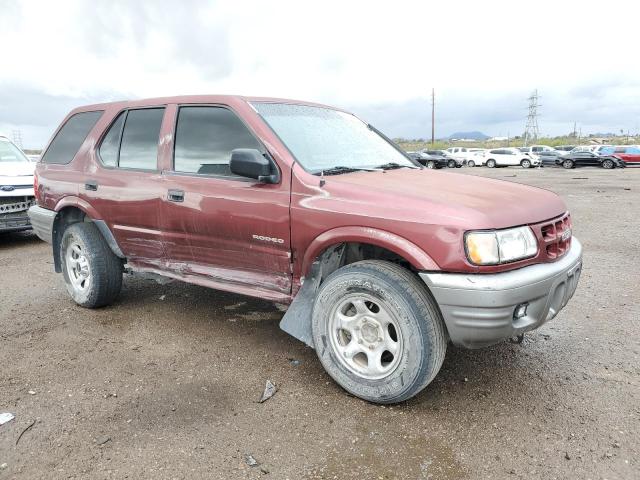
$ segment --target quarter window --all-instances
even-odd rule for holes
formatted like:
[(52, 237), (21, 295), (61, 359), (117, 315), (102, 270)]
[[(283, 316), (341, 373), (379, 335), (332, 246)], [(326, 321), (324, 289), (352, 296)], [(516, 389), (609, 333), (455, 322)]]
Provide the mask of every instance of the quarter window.
[(104, 111), (93, 111), (91, 112), (82, 112), (71, 116), (58, 132), (52, 141), (42, 158), (42, 163), (59, 164), (67, 164), (71, 162), (90, 131), (102, 115)]
[(196, 106), (188, 106), (179, 108), (175, 137), (174, 170), (178, 172), (213, 175), (232, 176), (229, 166), (232, 150), (239, 148), (249, 148), (262, 150), (261, 145), (237, 116), (231, 111), (222, 107)]
[(122, 112), (112, 125), (103, 140), (99, 151), (101, 160), (105, 166), (116, 167), (118, 164), (118, 159), (122, 129), (125, 120), (126, 112)]

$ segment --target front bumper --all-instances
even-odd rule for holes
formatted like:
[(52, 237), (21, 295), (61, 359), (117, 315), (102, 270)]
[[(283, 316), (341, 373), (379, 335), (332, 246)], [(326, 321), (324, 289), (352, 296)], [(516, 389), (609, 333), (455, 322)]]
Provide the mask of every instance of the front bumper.
[(31, 229), (31, 225), (28, 217), (25, 212), (18, 212), (20, 213), (12, 214), (0, 215), (0, 232), (13, 232), (26, 230)]
[[(574, 237), (571, 242), (571, 249), (557, 262), (533, 265), (509, 272), (490, 274), (459, 274), (422, 272), (420, 276), (429, 288), (440, 307), (450, 337), (454, 344), (470, 348), (481, 348), (537, 328), (557, 315), (560, 310), (566, 305), (576, 290), (582, 267), (582, 247), (579, 241)], [(527, 303), (526, 314), (520, 318), (515, 318), (516, 307)]]

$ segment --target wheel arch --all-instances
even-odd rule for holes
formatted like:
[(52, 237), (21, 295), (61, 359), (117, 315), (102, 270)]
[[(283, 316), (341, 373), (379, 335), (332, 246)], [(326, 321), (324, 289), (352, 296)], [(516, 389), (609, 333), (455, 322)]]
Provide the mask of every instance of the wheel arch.
[(410, 241), (393, 233), (378, 229), (367, 227), (353, 227), (339, 227), (325, 232), (318, 236), (306, 249), (301, 268), (301, 276), (306, 276), (310, 272), (312, 264), (328, 252), (342, 245), (354, 245), (369, 246), (387, 251), (405, 261), (413, 269), (417, 271), (437, 271), (441, 269), (434, 260), (422, 249)]
[(94, 223), (114, 254), (120, 258), (124, 259), (125, 257), (116, 240), (105, 221), (101, 219), (98, 213), (90, 204), (83, 200), (76, 197), (64, 197), (56, 206), (55, 210), (57, 213), (53, 223), (52, 236), (52, 245), (55, 272), (60, 273), (62, 269), (60, 254), (60, 246), (65, 229), (70, 225), (75, 223), (84, 222)]

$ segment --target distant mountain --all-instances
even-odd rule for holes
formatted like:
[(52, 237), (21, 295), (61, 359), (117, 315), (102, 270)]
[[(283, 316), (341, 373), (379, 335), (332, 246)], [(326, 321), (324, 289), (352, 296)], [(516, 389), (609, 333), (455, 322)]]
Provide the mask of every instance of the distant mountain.
[(456, 132), (452, 134), (447, 138), (452, 139), (463, 139), (484, 140), (489, 139), (490, 137), (481, 132), (477, 131), (471, 131), (469, 132)]

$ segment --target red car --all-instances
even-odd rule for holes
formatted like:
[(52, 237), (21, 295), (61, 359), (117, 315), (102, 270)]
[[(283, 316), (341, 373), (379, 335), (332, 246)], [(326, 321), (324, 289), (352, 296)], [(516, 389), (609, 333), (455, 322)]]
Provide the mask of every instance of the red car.
[(640, 147), (636, 146), (616, 146), (612, 154), (613, 155), (621, 159), (628, 165), (640, 165)]
[(35, 232), (53, 245), (53, 261), (75, 303), (90, 308), (108, 305), (118, 297), (124, 272), (151, 272), (187, 282), (290, 304), (280, 327), (315, 348), (321, 362), (329, 374), (350, 393), (373, 402), (392, 403), (412, 397), (430, 383), (442, 365), (448, 341), (470, 348), (484, 347), (537, 328), (557, 315), (574, 293), (581, 271), (582, 247), (572, 235), (571, 219), (564, 201), (552, 192), (513, 183), (436, 171), (421, 167), (376, 129), (340, 109), (299, 101), (231, 96), (187, 96), (85, 106), (71, 112), (54, 135), (35, 171), (35, 193), (38, 205), (28, 210)]

